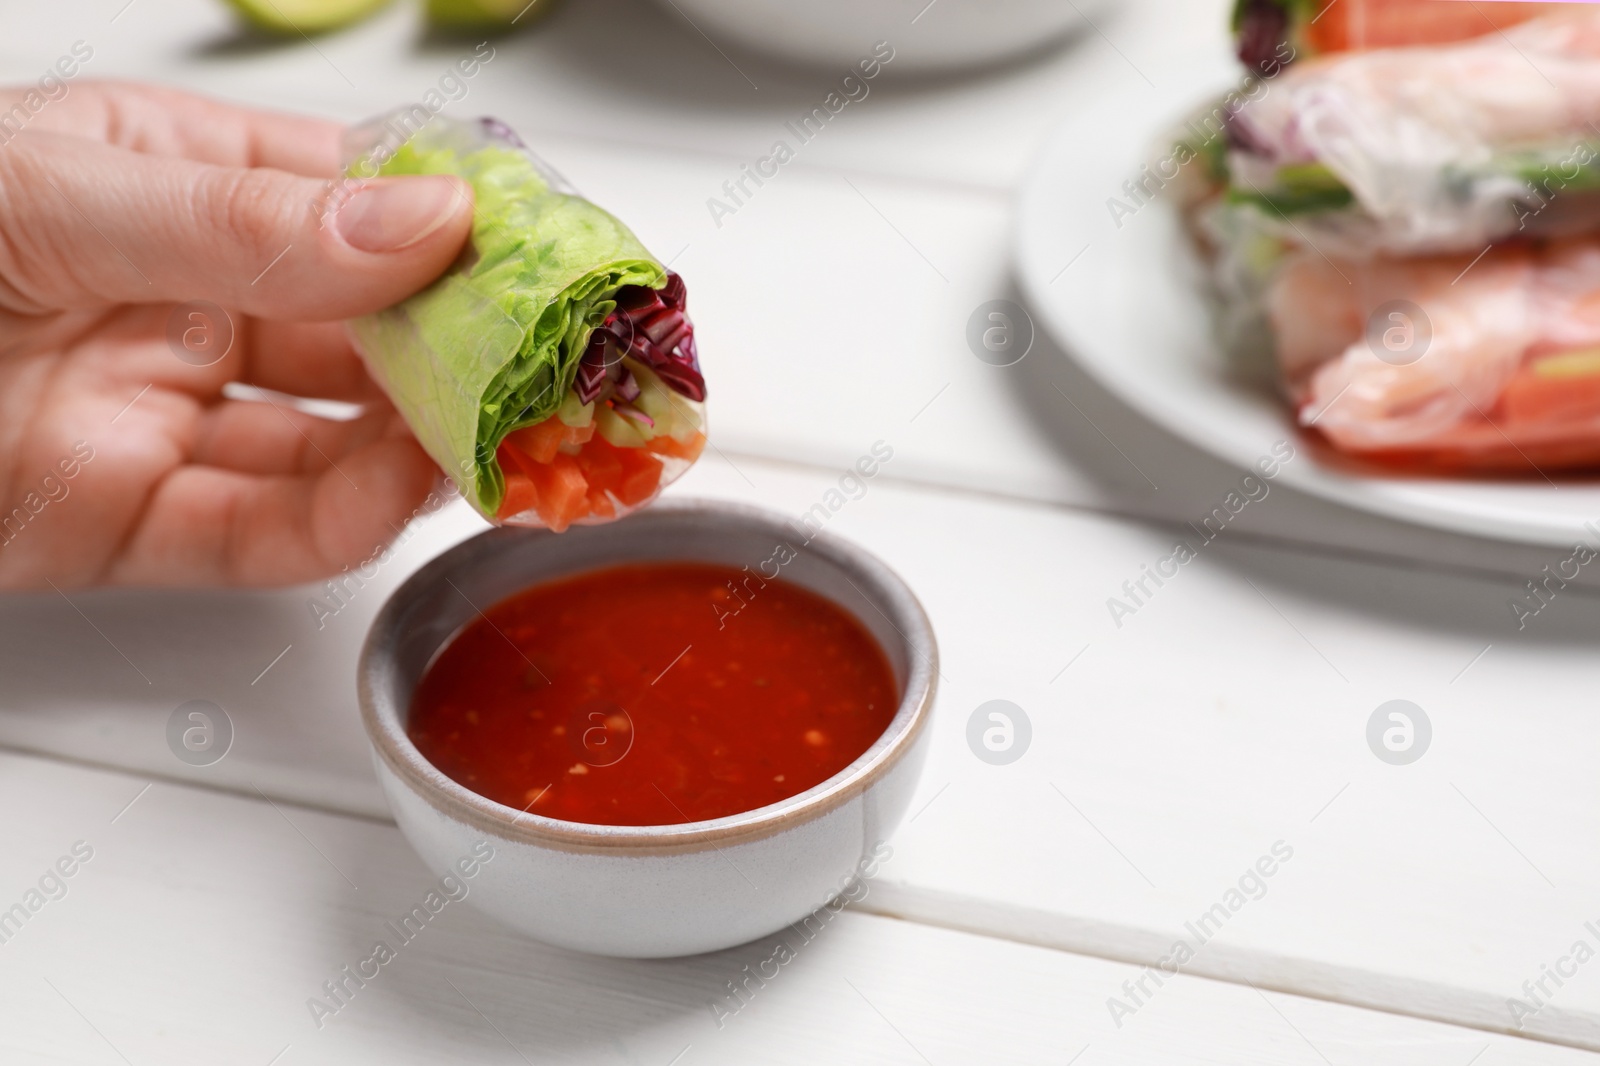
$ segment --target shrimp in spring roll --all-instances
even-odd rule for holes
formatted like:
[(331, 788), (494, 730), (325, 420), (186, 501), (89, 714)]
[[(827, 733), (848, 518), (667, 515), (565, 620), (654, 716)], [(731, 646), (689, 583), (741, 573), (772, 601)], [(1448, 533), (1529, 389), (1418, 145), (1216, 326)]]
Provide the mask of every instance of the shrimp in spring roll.
[(431, 456), (458, 483), (465, 498), (490, 521), (563, 530), (572, 525), (608, 521), (644, 505), (697, 458), (705, 443), (705, 391), (683, 281), (652, 255), (621, 222), (579, 195), (533, 156), (507, 127), (490, 119), (464, 123), (436, 116), (414, 133), (398, 114), (352, 132), (350, 175), (450, 174), (469, 182), (476, 196), (472, 237), (461, 259), (438, 282), (396, 306), (351, 322), (348, 328), (371, 371)]
[(1303, 425), (1314, 426), (1335, 448), (1367, 458), (1458, 471), (1518, 473), (1600, 466), (1600, 237), (1551, 242), (1524, 242), (1492, 249), (1480, 258), (1464, 255), (1356, 261), (1324, 258), (1311, 249), (1292, 252), (1276, 275), (1267, 294), (1268, 317), (1283, 380)]

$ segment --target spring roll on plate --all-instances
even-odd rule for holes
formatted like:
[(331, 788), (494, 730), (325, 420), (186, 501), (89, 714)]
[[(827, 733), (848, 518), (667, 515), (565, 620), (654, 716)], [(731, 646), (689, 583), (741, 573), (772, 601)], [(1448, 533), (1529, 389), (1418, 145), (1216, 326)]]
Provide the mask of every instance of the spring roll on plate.
[(492, 120), (454, 121), (436, 116), (417, 132), (397, 114), (353, 130), (346, 145), (351, 177), (446, 173), (466, 180), (475, 192), (472, 237), (460, 260), (436, 283), (393, 308), (352, 321), (348, 328), (371, 371), (434, 460), (456, 481), (466, 499), (490, 521), (553, 529), (611, 520), (642, 506), (697, 458), (705, 442), (705, 394), (683, 280), (658, 261), (622, 223), (572, 190), (503, 125)]
[[(1437, 253), (1480, 249), (1488, 242), (1521, 235), (1547, 236), (1600, 226), (1600, 5), (1557, 5), (1563, 10), (1466, 42), (1331, 55), (1290, 66), (1226, 115), (1226, 134), (1189, 147), (1212, 162), (1208, 224), (1219, 241), (1258, 231), (1344, 255)], [(1427, 0), (1429, 7), (1477, 7)]]
[(1340, 0), (1248, 0), (1240, 6), (1242, 40), (1291, 41), (1311, 54), (1255, 83), (1246, 100), (1203, 126), (1191, 122), (1187, 142), (1204, 164), (1181, 190), (1220, 302), (1223, 341), (1243, 358), (1264, 346), (1301, 425), (1343, 453), (1407, 470), (1536, 477), (1559, 470), (1600, 470), (1600, 6)]

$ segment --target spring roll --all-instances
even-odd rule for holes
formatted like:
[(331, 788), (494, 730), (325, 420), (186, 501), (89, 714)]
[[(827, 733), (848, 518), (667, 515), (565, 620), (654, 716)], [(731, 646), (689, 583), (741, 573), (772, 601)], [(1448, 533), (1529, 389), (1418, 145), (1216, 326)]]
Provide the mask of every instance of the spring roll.
[(1215, 240), (1259, 233), (1340, 255), (1431, 254), (1480, 249), (1492, 242), (1516, 236), (1564, 236), (1600, 228), (1600, 7), (1586, 6), (1522, 23), (1506, 32), (1455, 45), (1401, 48), (1332, 56), (1293, 66), (1256, 88), (1250, 100), (1226, 114), (1226, 131), (1210, 145), (1214, 168), (1212, 216), (1207, 223)]
[(682, 279), (670, 271), (617, 219), (579, 195), (529, 151), (509, 128), (491, 119), (467, 122), (435, 117), (417, 131), (398, 113), (354, 130), (347, 143), (350, 177), (449, 173), (470, 183), (476, 199), (471, 241), (458, 262), (432, 286), (390, 309), (349, 322), (348, 329), (368, 366), (432, 458), (457, 482), (464, 497), (490, 521), (563, 530), (570, 525), (612, 520), (644, 505), (697, 458), (704, 445), (704, 387)]

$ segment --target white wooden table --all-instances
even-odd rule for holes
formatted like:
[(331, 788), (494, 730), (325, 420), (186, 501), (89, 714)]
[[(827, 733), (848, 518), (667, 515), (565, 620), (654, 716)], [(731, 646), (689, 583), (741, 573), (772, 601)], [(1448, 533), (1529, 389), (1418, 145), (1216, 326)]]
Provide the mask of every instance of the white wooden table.
[[(770, 942), (678, 962), (603, 961), (539, 946), (455, 908), (320, 1030), (305, 1002), (430, 880), (386, 816), (354, 708), (353, 658), (369, 619), (404, 575), (481, 523), (456, 509), (429, 520), (353, 603), (319, 630), (303, 589), (274, 592), (109, 592), (0, 599), (0, 909), (17, 901), (80, 840), (94, 855), (0, 952), (0, 1062), (15, 1063), (812, 1063), (1526, 1063), (1594, 1061), (1600, 1046), (1600, 961), (1555, 984), (1543, 974), (1582, 940), (1600, 947), (1600, 726), (1599, 596), (1576, 586), (1521, 633), (1506, 601), (1555, 554), (1439, 534), (1357, 514), (1279, 488), (1119, 628), (1104, 602), (1170, 548), (1179, 524), (1214, 507), (1238, 476), (1106, 398), (1042, 338), (1020, 365), (997, 369), (975, 360), (962, 335), (974, 307), (1009, 295), (1009, 196), (1052, 123), (1100, 99), (1143, 92), (1177, 61), (1223, 47), (1224, 0), (1129, 0), (1065, 48), (986, 77), (896, 79), (893, 71), (719, 229), (704, 203), (832, 80), (736, 52), (739, 73), (668, 8), (633, 0), (583, 0), (537, 32), (504, 41), (457, 111), (506, 117), (591, 196), (622, 214), (690, 279), (712, 395), (715, 450), (671, 492), (738, 498), (799, 514), (877, 439), (896, 450), (881, 476), (830, 523), (897, 567), (921, 594), (940, 634), (945, 677), (923, 789), (871, 894), (720, 1029), (708, 1005)], [(70, 0), (0, 13), (0, 72), (30, 81), (78, 38), (95, 46), (88, 74), (148, 78), (352, 120), (422, 95), (463, 47), (424, 41), (408, 7), (312, 46), (241, 47), (220, 4), (193, 0)], [(1293, 855), (1165, 985), (1140, 977), (1274, 845)], [(219, 703), (238, 731), (227, 758), (202, 769), (178, 762), (163, 738), (168, 714), (189, 698)], [(1364, 738), (1372, 710), (1397, 697), (1424, 707), (1435, 729), (1428, 754), (1407, 767), (1381, 763)], [(990, 767), (966, 748), (966, 717), (997, 697), (1025, 708), (1035, 735), (1020, 762)], [(1545, 1005), (1516, 1028), (1507, 1001), (1543, 977)]]

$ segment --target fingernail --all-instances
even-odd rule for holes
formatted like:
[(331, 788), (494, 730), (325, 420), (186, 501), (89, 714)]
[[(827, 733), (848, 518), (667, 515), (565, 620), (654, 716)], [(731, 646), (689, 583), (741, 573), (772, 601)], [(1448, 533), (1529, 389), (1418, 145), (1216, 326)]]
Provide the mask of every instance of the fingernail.
[(339, 209), (336, 221), (337, 231), (346, 243), (361, 251), (377, 253), (398, 251), (419, 242), (446, 223), (462, 206), (464, 198), (452, 179), (441, 175), (377, 179), (364, 183)]

